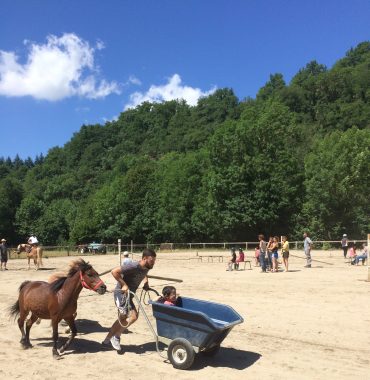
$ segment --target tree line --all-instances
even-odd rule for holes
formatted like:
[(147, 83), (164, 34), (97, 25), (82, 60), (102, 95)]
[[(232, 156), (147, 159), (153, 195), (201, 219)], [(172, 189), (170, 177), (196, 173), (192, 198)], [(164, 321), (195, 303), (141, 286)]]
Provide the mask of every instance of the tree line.
[(118, 120), (101, 125), (83, 125), (64, 146), (50, 149), (47, 155), (25, 160), (0, 158), (0, 233), (15, 243), (34, 233), (46, 245), (93, 241), (116, 242), (117, 238), (138, 243), (173, 241), (177, 242), (238, 241), (256, 240), (257, 233), (289, 235), (291, 239), (300, 239), (303, 231), (307, 229), (315, 239), (337, 239), (345, 232), (354, 238), (362, 238), (369, 232), (370, 122), (370, 42), (364, 42), (351, 49), (329, 69), (315, 61), (310, 62), (296, 74), (288, 85), (280, 73), (273, 74), (254, 98), (238, 99), (232, 89), (225, 88), (199, 100), (197, 106), (190, 106), (180, 99), (161, 103), (144, 103), (120, 114)]

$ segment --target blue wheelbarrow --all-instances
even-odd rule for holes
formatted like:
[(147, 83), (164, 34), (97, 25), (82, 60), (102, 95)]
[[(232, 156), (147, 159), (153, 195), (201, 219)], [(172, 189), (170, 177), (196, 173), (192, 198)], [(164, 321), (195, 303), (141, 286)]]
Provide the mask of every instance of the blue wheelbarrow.
[[(162, 303), (150, 300), (148, 303), (152, 305), (153, 315), (156, 319), (157, 331), (155, 331), (145, 311), (141, 302), (135, 294), (131, 293), (136, 300), (152, 332), (156, 342), (156, 349), (160, 356), (169, 360), (175, 369), (187, 369), (191, 367), (194, 361), (195, 355), (199, 353), (208, 356), (214, 356), (219, 350), (222, 342), (230, 332), (234, 326), (243, 322), (243, 318), (232, 308), (223, 304), (184, 297), (178, 297), (177, 306), (166, 305)], [(159, 341), (167, 346), (167, 356), (164, 356), (158, 345)]]

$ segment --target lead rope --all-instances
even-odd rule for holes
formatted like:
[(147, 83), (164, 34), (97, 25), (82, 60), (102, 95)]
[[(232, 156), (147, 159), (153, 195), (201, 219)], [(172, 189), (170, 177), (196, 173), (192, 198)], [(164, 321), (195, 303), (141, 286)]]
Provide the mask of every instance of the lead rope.
[[(124, 305), (116, 305), (118, 309), (118, 320), (121, 327), (126, 328), (129, 326), (130, 322), (131, 307), (130, 300), (130, 291), (128, 291), (126, 299)], [(158, 297), (160, 295), (159, 294), (156, 290), (152, 288), (148, 288), (147, 290), (143, 289), (141, 291), (140, 296), (138, 300), (140, 305), (141, 305), (141, 301), (143, 300), (144, 305), (149, 305), (149, 300), (151, 300), (151, 297), (150, 292), (154, 292)], [(126, 309), (126, 307), (128, 311), (127, 314), (127, 324), (125, 325), (121, 323), (120, 318), (121, 313), (122, 315), (120, 308)], [(138, 307), (137, 316), (138, 317), (139, 317), (140, 307)]]
[[(130, 316), (131, 312), (130, 297), (130, 291), (128, 291), (127, 294), (125, 302), (123, 305), (118, 305), (116, 302), (118, 316), (118, 320), (121, 327), (126, 328), (130, 325)], [(126, 308), (127, 310), (127, 316), (126, 321), (127, 321), (126, 325), (122, 324), (120, 318), (120, 317), (122, 314), (121, 308), (125, 310)]]

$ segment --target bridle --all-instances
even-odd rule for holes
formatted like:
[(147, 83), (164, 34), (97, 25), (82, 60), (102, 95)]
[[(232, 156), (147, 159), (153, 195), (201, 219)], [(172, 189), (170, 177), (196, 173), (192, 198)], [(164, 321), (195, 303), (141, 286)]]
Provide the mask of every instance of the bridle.
[(95, 286), (93, 288), (89, 286), (86, 282), (82, 273), (82, 271), (80, 271), (80, 277), (81, 285), (85, 288), (91, 290), (96, 291), (101, 284), (104, 284), (102, 280), (100, 278), (99, 280)]

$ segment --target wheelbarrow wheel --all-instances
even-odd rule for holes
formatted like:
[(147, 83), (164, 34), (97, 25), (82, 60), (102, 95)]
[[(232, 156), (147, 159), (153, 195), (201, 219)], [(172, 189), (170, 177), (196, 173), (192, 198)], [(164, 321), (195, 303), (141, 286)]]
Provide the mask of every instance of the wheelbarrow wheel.
[(168, 347), (168, 358), (175, 369), (186, 369), (190, 368), (194, 361), (195, 356), (195, 352), (191, 344), (188, 340), (181, 338), (177, 338), (170, 343)]
[(219, 351), (220, 349), (220, 345), (216, 345), (209, 349), (207, 349), (203, 351), (201, 351), (202, 355), (206, 356), (207, 357), (212, 357), (216, 355)]

